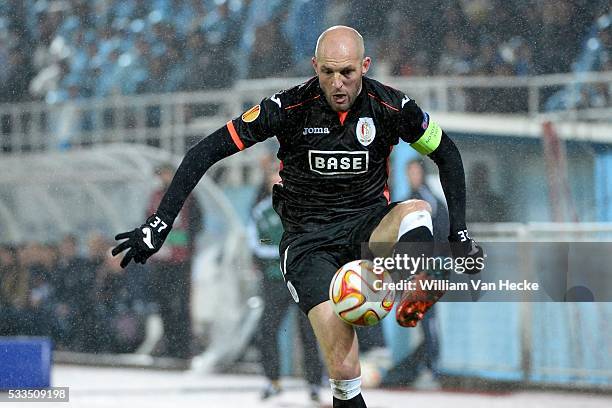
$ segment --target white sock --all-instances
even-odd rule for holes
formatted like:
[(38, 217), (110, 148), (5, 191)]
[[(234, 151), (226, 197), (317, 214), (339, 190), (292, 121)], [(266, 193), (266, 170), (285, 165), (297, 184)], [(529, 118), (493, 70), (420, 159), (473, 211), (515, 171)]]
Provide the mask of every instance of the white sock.
[(332, 391), (334, 397), (340, 400), (349, 400), (355, 397), (361, 393), (361, 377), (357, 377), (357, 378), (349, 380), (339, 380), (329, 379)]

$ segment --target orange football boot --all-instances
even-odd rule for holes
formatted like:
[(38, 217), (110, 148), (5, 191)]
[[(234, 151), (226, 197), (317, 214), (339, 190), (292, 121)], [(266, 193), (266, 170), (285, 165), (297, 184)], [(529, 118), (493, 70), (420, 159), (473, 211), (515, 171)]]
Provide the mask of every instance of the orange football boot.
[(402, 294), (396, 310), (396, 319), (399, 325), (405, 327), (415, 327), (419, 321), (423, 319), (427, 311), (445, 294), (446, 290), (431, 290), (423, 289), (420, 282), (431, 279), (426, 273), (422, 272), (414, 275), (411, 280), (417, 287), (413, 290), (406, 289)]

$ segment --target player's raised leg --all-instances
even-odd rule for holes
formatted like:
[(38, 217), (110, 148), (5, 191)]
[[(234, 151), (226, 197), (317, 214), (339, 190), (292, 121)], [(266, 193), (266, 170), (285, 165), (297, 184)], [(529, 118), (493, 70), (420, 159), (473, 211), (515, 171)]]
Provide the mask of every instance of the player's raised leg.
[[(415, 257), (423, 256), (428, 257), (433, 255), (434, 244), (433, 239), (433, 230), (431, 214), (431, 206), (424, 200), (408, 200), (395, 206), (380, 222), (370, 236), (370, 248), (376, 256), (388, 256), (393, 252)], [(424, 314), (444, 293), (439, 291), (428, 293), (418, 290), (418, 285), (416, 291), (404, 291), (396, 310), (396, 319), (401, 326), (414, 327), (423, 318)], [(414, 277), (415, 281), (428, 278), (420, 271), (411, 271), (412, 273), (419, 272)], [(401, 276), (405, 279), (409, 276)]]
[(333, 396), (333, 408), (362, 408), (366, 406), (361, 394), (361, 373), (359, 361), (359, 354), (357, 336), (353, 327), (344, 322), (335, 315), (330, 301), (326, 301), (316, 306), (309, 311), (308, 316), (320, 347), (328, 370)]
[[(385, 215), (372, 232), (369, 241), (370, 248), (376, 256), (388, 256), (392, 253), (395, 243), (406, 238), (416, 238), (408, 242), (433, 241), (431, 214), (431, 206), (426, 201), (413, 199), (399, 203)], [(427, 238), (431, 235), (431, 239)]]

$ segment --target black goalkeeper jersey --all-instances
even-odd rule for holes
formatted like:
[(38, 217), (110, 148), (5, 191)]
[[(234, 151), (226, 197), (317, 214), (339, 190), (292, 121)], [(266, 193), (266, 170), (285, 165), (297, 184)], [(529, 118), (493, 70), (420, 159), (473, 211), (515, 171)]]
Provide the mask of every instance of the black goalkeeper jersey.
[(240, 150), (271, 137), (276, 137), (280, 145), (277, 157), (281, 160), (281, 184), (274, 187), (274, 206), (283, 221), (284, 228), (289, 232), (311, 231), (387, 204), (389, 200), (388, 184), (389, 158), (392, 148), (401, 139), (411, 144), (423, 153), (428, 153), (415, 144), (429, 127), (429, 116), (419, 108), (417, 104), (402, 92), (364, 76), (361, 92), (348, 112), (336, 112), (331, 109), (315, 77), (300, 85), (266, 98), (239, 117), (228, 122), (227, 128), (234, 142)]

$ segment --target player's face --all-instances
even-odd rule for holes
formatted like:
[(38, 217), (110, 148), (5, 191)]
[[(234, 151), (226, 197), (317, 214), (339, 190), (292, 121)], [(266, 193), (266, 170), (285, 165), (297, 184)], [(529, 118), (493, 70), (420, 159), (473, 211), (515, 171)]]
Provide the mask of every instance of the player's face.
[(362, 77), (368, 71), (370, 63), (370, 58), (356, 58), (350, 55), (342, 55), (336, 56), (330, 55), (326, 55), (318, 58), (313, 58), (313, 66), (318, 76), (320, 85), (323, 91), (327, 101), (334, 111), (348, 111), (359, 94), (362, 86)]

